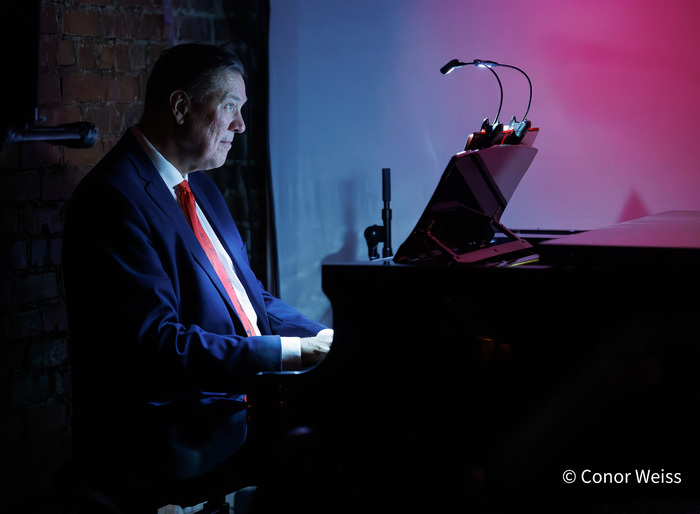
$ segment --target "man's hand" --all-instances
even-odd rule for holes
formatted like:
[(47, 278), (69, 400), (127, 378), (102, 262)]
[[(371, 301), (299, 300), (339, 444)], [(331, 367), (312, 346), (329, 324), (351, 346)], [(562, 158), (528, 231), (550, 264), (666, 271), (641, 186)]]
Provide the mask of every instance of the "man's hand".
[(318, 364), (328, 352), (332, 343), (333, 337), (333, 332), (329, 330), (323, 330), (316, 337), (301, 338), (301, 353), (302, 367), (307, 368)]

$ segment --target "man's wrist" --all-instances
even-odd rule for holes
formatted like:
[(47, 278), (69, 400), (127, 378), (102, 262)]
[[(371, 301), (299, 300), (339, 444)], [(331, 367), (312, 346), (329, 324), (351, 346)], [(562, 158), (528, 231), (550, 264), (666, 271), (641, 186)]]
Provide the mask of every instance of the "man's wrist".
[(302, 370), (301, 351), (301, 339), (298, 337), (281, 337), (282, 363), (282, 371)]

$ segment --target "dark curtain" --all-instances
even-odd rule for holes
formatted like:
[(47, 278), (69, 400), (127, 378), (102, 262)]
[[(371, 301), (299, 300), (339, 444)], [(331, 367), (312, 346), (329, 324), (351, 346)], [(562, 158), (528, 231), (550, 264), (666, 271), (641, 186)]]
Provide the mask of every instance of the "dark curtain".
[(224, 169), (211, 175), (222, 191), (243, 238), (247, 245), (251, 267), (270, 293), (277, 295), (279, 290), (278, 275), (278, 265), (269, 153), (268, 118), (269, 75), (268, 68), (269, 0), (229, 0), (224, 5), (232, 39), (223, 45), (236, 52), (242, 60), (246, 68), (246, 83), (248, 102), (243, 110), (246, 132), (234, 140), (234, 145)]

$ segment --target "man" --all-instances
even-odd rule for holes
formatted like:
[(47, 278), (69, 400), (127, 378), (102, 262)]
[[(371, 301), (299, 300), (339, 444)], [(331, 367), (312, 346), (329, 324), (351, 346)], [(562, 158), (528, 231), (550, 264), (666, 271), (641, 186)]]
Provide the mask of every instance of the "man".
[(260, 371), (296, 369), (316, 364), (329, 349), (333, 333), (266, 292), (249, 267), (245, 247), (222, 197), (213, 182), (199, 171), (222, 167), (235, 136), (246, 130), (240, 110), (247, 100), (242, 63), (233, 53), (218, 47), (195, 43), (175, 46), (162, 54), (148, 79), (143, 117), (77, 186), (70, 203), (64, 231), (64, 269), (72, 349), (74, 404), (74, 455), (96, 475), (139, 482), (152, 478), (187, 479), (206, 473), (234, 455), (246, 438), (246, 381)]

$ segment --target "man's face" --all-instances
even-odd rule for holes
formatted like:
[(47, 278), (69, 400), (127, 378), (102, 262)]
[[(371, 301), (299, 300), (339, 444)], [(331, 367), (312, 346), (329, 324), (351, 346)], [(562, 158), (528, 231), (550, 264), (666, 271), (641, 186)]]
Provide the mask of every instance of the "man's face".
[(241, 108), (247, 100), (244, 81), (239, 73), (227, 70), (221, 73), (213, 89), (202, 103), (190, 103), (190, 116), (186, 117), (184, 125), (185, 134), (180, 143), (181, 148), (186, 155), (187, 167), (189, 171), (214, 169), (220, 167), (224, 164), (235, 134), (244, 132), (245, 126), (241, 113)]

